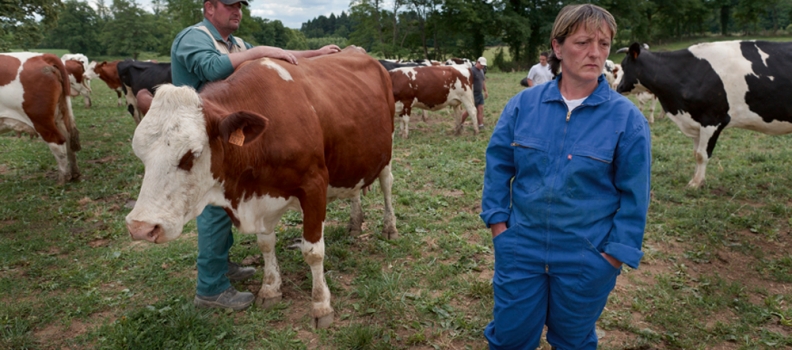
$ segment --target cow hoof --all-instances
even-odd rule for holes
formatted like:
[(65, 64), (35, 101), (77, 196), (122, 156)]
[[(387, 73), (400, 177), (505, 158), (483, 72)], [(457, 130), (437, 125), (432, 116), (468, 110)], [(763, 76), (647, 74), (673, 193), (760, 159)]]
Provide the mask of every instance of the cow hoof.
[(351, 224), (347, 226), (347, 230), (348, 234), (354, 237), (358, 236), (362, 234), (362, 230), (360, 225), (351, 225)]
[(387, 228), (382, 231), (383, 238), (390, 240), (397, 239), (399, 235), (398, 232), (395, 227), (390, 227), (392, 228)]
[(330, 314), (320, 317), (314, 317), (313, 320), (313, 324), (314, 328), (319, 329), (324, 329), (329, 327), (333, 322), (334, 314), (331, 312)]
[(256, 305), (260, 307), (267, 308), (271, 308), (282, 300), (282, 296), (275, 296), (277, 297), (263, 298), (257, 298), (256, 301)]

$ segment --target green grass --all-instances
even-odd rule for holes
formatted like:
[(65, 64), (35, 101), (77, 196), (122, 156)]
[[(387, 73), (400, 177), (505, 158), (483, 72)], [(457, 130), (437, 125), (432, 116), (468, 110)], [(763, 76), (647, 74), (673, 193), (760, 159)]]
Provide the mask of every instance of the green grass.
[[(430, 114), (427, 124), (414, 117), (409, 139), (394, 140), (394, 201), (400, 238), (389, 242), (380, 237), (382, 204), (376, 184), (363, 200), (367, 223), (362, 237), (348, 237), (344, 227), (349, 215), (347, 202), (333, 202), (328, 209), (325, 269), (335, 311), (335, 323), (327, 330), (312, 330), (309, 317), (310, 273), (299, 252), (284, 249), (291, 239), (300, 235), (301, 215), (289, 212), (282, 221), (277, 248), (283, 282), (284, 301), (269, 310), (254, 306), (242, 312), (196, 310), (192, 305), (195, 287), (196, 236), (194, 222), (187, 225), (182, 238), (164, 245), (132, 244), (125, 228), (126, 204), (137, 197), (144, 168), (131, 152), (130, 143), (135, 124), (124, 108), (115, 107), (115, 95), (101, 82), (94, 82), (94, 108), (86, 109), (75, 100), (74, 107), (84, 149), (77, 156), (84, 178), (79, 182), (56, 186), (56, 162), (44, 142), (0, 134), (0, 327), (0, 349), (94, 348), (303, 349), (486, 349), (482, 331), (491, 318), (493, 261), (490, 234), (478, 217), (485, 153), (489, 135), (506, 101), (522, 89), (518, 84), (524, 73), (489, 73), (487, 84), (490, 92), (485, 108), (487, 129), (476, 137), (469, 123), (458, 138), (451, 135), (452, 119), (446, 112)], [(698, 191), (684, 188), (693, 174), (692, 143), (667, 119), (658, 119), (652, 127), (653, 147), (652, 199), (644, 247), (646, 255), (639, 270), (625, 269), (598, 326), (605, 332), (600, 349), (774, 349), (792, 346), (792, 270), (790, 217), (792, 153), (788, 136), (772, 137), (744, 130), (728, 129), (722, 134), (708, 169), (706, 186)], [(237, 289), (258, 290), (262, 276), (260, 255), (253, 236), (237, 235), (231, 254), (234, 260), (248, 259), (260, 269), (252, 280), (235, 284)]]

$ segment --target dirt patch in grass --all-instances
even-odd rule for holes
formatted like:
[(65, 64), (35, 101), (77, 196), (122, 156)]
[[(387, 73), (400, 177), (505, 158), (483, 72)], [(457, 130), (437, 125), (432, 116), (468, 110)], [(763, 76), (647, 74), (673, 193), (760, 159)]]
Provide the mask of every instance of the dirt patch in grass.
[(65, 341), (81, 335), (87, 332), (90, 325), (82, 321), (73, 319), (67, 327), (56, 322), (48, 324), (42, 328), (37, 329), (33, 332), (34, 336), (40, 344), (45, 344), (53, 348), (59, 348), (56, 344), (61, 344)]

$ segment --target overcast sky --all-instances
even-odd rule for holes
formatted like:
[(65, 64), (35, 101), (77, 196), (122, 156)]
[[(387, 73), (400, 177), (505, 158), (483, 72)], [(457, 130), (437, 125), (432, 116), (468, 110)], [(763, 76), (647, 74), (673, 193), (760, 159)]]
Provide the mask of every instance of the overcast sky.
[[(287, 27), (296, 29), (300, 29), (302, 23), (322, 15), (329, 16), (332, 12), (339, 16), (343, 10), (348, 12), (350, 0), (249, 0), (251, 12), (253, 16), (274, 20), (279, 20)], [(152, 13), (151, 0), (136, 0), (139, 5)], [(111, 1), (105, 3), (113, 3)]]

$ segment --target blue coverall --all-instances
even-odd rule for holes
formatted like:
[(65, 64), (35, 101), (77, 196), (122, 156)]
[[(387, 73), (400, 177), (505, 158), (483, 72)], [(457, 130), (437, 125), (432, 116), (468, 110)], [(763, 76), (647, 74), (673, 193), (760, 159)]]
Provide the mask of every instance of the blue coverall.
[(598, 80), (598, 87), (580, 106), (569, 112), (559, 89), (559, 79), (520, 92), (508, 102), (495, 128), (487, 149), (481, 219), (488, 225), (506, 221), (508, 229), (493, 239), (495, 253), (494, 290), (494, 319), (484, 330), (491, 349), (536, 349), (544, 326), (548, 326), (547, 341), (558, 349), (597, 349), (595, 325), (620, 272), (600, 254), (604, 252), (636, 269), (642, 256), (641, 249), (649, 201), (651, 154), (651, 142), (648, 124), (634, 104), (611, 89), (602, 75)]

